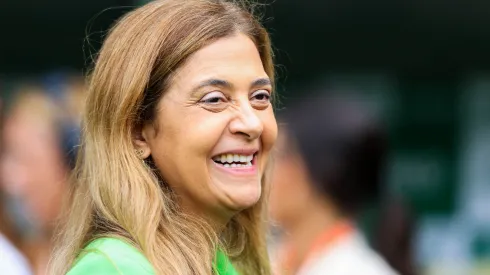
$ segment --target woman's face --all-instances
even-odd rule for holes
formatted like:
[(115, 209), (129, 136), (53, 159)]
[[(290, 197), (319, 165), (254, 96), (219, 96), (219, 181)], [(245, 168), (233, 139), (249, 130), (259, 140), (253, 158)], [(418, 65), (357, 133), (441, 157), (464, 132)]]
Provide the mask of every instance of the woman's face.
[(220, 39), (194, 53), (176, 73), (168, 90), (160, 100), (157, 111), (156, 122), (143, 128), (141, 140), (135, 142), (147, 155), (151, 155), (157, 167), (165, 180), (179, 196), (185, 209), (207, 215), (216, 216), (220, 219), (227, 219), (236, 212), (254, 205), (261, 197), (261, 180), (273, 145), (277, 135), (277, 128), (272, 106), (270, 101), (272, 89), (269, 77), (264, 70), (259, 54), (253, 42), (242, 33), (233, 36)]

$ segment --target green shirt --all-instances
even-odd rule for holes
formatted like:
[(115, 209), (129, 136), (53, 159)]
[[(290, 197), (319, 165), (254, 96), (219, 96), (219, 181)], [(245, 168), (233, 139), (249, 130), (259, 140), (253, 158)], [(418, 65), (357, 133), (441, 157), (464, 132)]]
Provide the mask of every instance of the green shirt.
[[(101, 238), (93, 241), (83, 249), (74, 265), (67, 275), (132, 275), (154, 275), (155, 273), (152, 266), (139, 250), (124, 241), (114, 238)], [(239, 275), (225, 254), (219, 251), (217, 255), (214, 267), (216, 275)]]

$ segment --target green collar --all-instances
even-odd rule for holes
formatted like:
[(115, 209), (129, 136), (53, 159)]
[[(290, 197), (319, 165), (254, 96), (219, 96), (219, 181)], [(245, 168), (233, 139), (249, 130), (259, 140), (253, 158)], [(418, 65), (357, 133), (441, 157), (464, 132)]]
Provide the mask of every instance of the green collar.
[(233, 266), (229, 258), (224, 254), (222, 250), (218, 250), (216, 257), (214, 266), (214, 270), (215, 274), (220, 275), (239, 275), (238, 273)]

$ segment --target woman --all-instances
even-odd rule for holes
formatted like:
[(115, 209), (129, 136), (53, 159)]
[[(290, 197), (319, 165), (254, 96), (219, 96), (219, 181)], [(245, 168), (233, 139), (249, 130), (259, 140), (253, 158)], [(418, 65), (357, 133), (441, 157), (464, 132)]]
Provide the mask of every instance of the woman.
[(327, 96), (313, 96), (302, 103), (285, 111), (285, 124), (278, 147), (278, 156), (275, 164), (271, 194), (271, 215), (286, 232), (278, 256), (278, 274), (319, 275), (327, 274), (332, 275), (390, 275), (395, 273), (364, 241), (355, 224), (356, 216), (368, 202), (379, 196), (385, 147), (384, 136), (368, 112), (364, 112), (362, 105), (349, 100)]
[(190, 0), (165, 0), (152, 2), (128, 14), (117, 23), (104, 42), (90, 79), (83, 125), (82, 142), (75, 170), (72, 203), (50, 274), (212, 274), (270, 274), (264, 236), (265, 173), (270, 152), (277, 136), (277, 128), (271, 103), (274, 75), (268, 34), (244, 8), (228, 1)]

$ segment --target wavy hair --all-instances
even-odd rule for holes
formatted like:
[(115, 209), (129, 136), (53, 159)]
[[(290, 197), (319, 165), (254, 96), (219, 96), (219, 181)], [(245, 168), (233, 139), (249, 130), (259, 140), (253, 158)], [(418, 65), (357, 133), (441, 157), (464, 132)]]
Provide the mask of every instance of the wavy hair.
[(238, 270), (244, 274), (270, 274), (265, 237), (266, 195), (269, 189), (263, 177), (262, 182), (264, 194), (256, 205), (235, 215), (222, 232), (216, 232), (204, 221), (180, 211), (170, 187), (163, 182), (151, 163), (141, 161), (135, 153), (133, 142), (134, 132), (144, 123), (151, 123), (155, 118), (157, 102), (165, 93), (174, 73), (195, 52), (218, 39), (240, 33), (247, 35), (256, 45), (266, 72), (270, 78), (274, 80), (274, 70), (271, 46), (268, 34), (250, 10), (250, 6), (242, 3), (218, 0), (158, 0), (145, 5), (125, 15), (111, 30), (100, 51), (89, 79), (89, 86), (82, 130), (82, 141), (73, 177), (73, 184), (68, 211), (60, 230), (58, 244), (49, 274), (65, 274), (70, 268), (83, 247), (93, 239), (108, 236), (121, 238), (138, 248), (149, 260), (158, 274), (211, 274), (213, 261), (217, 248), (226, 250)]

